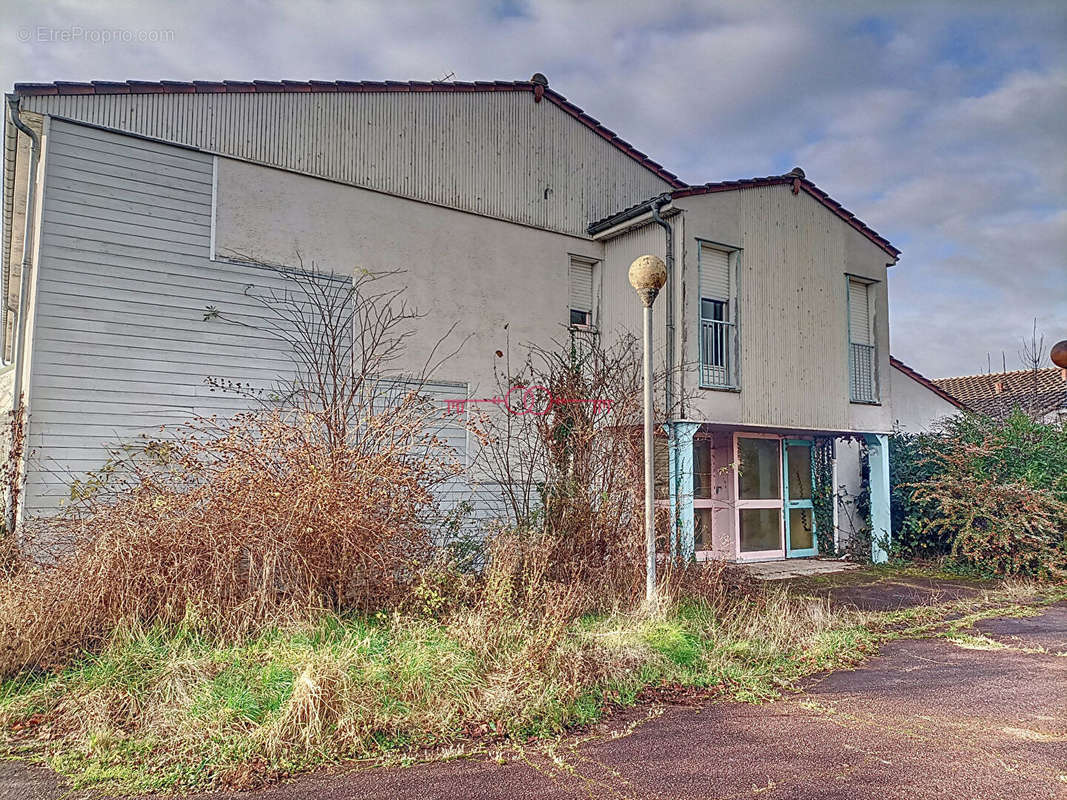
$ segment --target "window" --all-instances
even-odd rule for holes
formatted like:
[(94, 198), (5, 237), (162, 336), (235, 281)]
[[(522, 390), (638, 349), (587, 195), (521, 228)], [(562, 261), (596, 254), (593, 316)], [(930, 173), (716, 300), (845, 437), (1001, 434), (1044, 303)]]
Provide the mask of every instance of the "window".
[(876, 403), (878, 399), (877, 390), (877, 362), (872, 325), (871, 300), (871, 283), (849, 276), (848, 283), (848, 320), (850, 399), (854, 402)]
[(736, 372), (737, 353), (736, 324), (733, 271), (734, 255), (730, 251), (701, 242), (699, 249), (700, 325), (700, 384), (709, 388), (737, 388)]
[(653, 441), (654, 475), (654, 500), (659, 501), (668, 501), (670, 497), (670, 470), (669, 443), (666, 437), (656, 436)]
[(570, 261), (569, 272), (569, 325), (574, 326), (593, 326), (593, 270), (595, 262), (590, 260), (572, 256)]
[(714, 514), (715, 478), (712, 454), (712, 439), (698, 435), (693, 441), (693, 495), (694, 517), (694, 547), (696, 560), (706, 560), (712, 557), (713, 543), (713, 518)]

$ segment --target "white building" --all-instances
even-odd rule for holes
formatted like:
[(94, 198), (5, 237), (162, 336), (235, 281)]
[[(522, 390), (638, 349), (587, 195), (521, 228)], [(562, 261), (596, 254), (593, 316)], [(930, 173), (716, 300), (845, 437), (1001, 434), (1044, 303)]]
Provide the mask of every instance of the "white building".
[(16, 388), (29, 405), (29, 444), (37, 453), (26, 474), (26, 508), (37, 514), (55, 508), (66, 492), (64, 480), (100, 466), (105, 443), (200, 413), (234, 411), (236, 400), (208, 391), (208, 375), (265, 386), (285, 361), (269, 341), (204, 317), (208, 305), (252, 315), (244, 290), (248, 285), (271, 286), (278, 274), (250, 261), (296, 266), (296, 257), (340, 271), (403, 268), (410, 300), (425, 310), (428, 341), (453, 324), (467, 341), (437, 388), (443, 398), (475, 396), (493, 385), (493, 356), (507, 341), (548, 343), (570, 324), (588, 325), (604, 337), (640, 329), (640, 305), (626, 279), (634, 257), (650, 252), (669, 261), (672, 279), (656, 304), (658, 358), (676, 368), (671, 419), (671, 478), (684, 551), (741, 560), (804, 556), (818, 552), (812, 507), (810, 453), (815, 436), (863, 437), (871, 454), (872, 520), (875, 530), (889, 531), (887, 436), (896, 421), (917, 411), (913, 388), (890, 364), (886, 272), (900, 252), (812, 183), (799, 169), (781, 176), (694, 185), (685, 183), (560, 96), (537, 74), (527, 83), (159, 83), (19, 84), (9, 99), (4, 156), (4, 356), (16, 363)]

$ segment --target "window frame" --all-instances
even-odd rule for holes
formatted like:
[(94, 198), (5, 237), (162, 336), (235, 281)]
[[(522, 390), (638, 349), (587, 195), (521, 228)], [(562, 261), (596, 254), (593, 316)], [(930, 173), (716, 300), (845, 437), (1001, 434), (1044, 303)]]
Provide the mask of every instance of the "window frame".
[[(571, 330), (576, 331), (595, 332), (597, 328), (595, 314), (598, 296), (597, 287), (597, 269), (600, 259), (576, 253), (568, 253), (568, 270), (567, 327)], [(589, 268), (590, 309), (586, 310), (575, 308), (573, 306), (574, 297), (570, 286), (570, 271), (572, 266), (577, 263)], [(584, 314), (586, 321), (581, 323), (573, 321), (575, 313)]]
[[(713, 446), (714, 442), (713, 437), (707, 434), (698, 433), (694, 435), (692, 445), (693, 483), (692, 502), (694, 517), (693, 521), (694, 535), (694, 557), (696, 561), (707, 561), (715, 559), (714, 544), (714, 521), (709, 527), (707, 534), (710, 540), (704, 542), (704, 549), (697, 549), (695, 545), (696, 523), (697, 510), (708, 510), (713, 511), (722, 504), (714, 498), (715, 471)], [(712, 496), (704, 498), (697, 496), (696, 488), (697, 480), (697, 461), (696, 450), (701, 447), (705, 449), (711, 471), (708, 475)]]
[[(845, 312), (846, 320), (846, 351), (848, 371), (848, 389), (849, 401), (851, 404), (881, 406), (880, 385), (879, 352), (877, 344), (876, 307), (872, 286), (879, 284), (877, 280), (845, 272), (846, 304)], [(870, 344), (852, 341), (852, 293), (851, 289), (853, 281), (865, 286), (867, 297), (867, 322)], [(870, 399), (857, 397), (853, 390), (854, 386), (855, 360), (852, 349), (856, 346), (870, 347), (871, 375)]]
[[(739, 298), (742, 252), (742, 248), (698, 236), (694, 239), (697, 244), (697, 313), (698, 385), (703, 390), (716, 391), (739, 392), (741, 384), (741, 319)], [(732, 330), (732, 341), (724, 344), (726, 365), (710, 365), (726, 368), (727, 382), (722, 384), (708, 383), (705, 379), (705, 357), (703, 343), (703, 326), (705, 322), (717, 322), (729, 325)], [(705, 298), (702, 291), (702, 269), (701, 256), (705, 246), (727, 254), (731, 296), (725, 299), (709, 297)], [(722, 303), (725, 319), (719, 320), (703, 317), (704, 301)]]
[[(737, 562), (776, 560), (785, 558), (785, 512), (784, 489), (781, 475), (783, 447), (783, 436), (778, 434), (738, 431), (733, 436), (734, 524), (734, 540)], [(779, 499), (753, 499), (743, 500), (740, 496), (740, 442), (741, 438), (765, 439), (776, 440), (778, 447), (779, 490)], [(774, 509), (779, 511), (779, 549), (744, 552), (741, 548), (741, 529), (740, 522), (741, 512), (747, 509)]]

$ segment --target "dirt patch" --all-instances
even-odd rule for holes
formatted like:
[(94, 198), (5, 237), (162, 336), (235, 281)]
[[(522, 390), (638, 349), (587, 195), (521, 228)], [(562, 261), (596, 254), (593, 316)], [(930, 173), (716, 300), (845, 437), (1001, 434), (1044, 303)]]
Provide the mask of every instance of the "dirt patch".
[(1051, 607), (1039, 617), (1027, 618), (997, 618), (979, 622), (975, 627), (979, 632), (999, 642), (1015, 647), (1043, 648), (1055, 653), (1067, 653), (1067, 603), (1060, 603)]
[(788, 581), (788, 585), (794, 590), (821, 597), (828, 597), (834, 604), (852, 606), (864, 611), (888, 611), (953, 601), (978, 595), (983, 589), (990, 588), (993, 584), (963, 579), (887, 574), (869, 570), (864, 570)]
[(19, 761), (0, 761), (0, 796), (6, 800), (54, 800), (65, 796), (68, 791), (64, 785), (65, 782), (49, 769)]

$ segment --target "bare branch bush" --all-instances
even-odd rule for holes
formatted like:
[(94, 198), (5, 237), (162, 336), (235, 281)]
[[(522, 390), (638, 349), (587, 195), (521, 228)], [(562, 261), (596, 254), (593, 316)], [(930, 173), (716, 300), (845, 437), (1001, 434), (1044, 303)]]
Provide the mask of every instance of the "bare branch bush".
[(21, 500), (21, 466), (25, 457), (26, 433), (26, 409), (23, 397), (18, 397), (16, 407), (8, 413), (8, 420), (3, 442), (5, 453), (5, 459), (0, 472), (6, 504), (0, 541), (0, 576), (8, 576), (18, 569), (20, 558), (20, 550), (15, 523), (19, 516)]
[[(1022, 340), (1019, 358), (1028, 372), (1027, 385), (1022, 400), (1022, 409), (1031, 419), (1038, 420), (1049, 410), (1043, 404), (1044, 397), (1041, 388), (1041, 370), (1048, 364), (1044, 333), (1038, 333), (1037, 320), (1035, 317), (1030, 338)], [(1013, 409), (1007, 408), (1008, 413)]]
[(265, 325), (290, 345), (297, 368), (278, 390), (261, 395), (258, 407), (230, 419), (199, 417), (139, 446), (120, 450), (102, 472), (81, 484), (68, 514), (34, 522), (28, 530), (38, 541), (54, 544), (49, 558), (26, 563), (14, 577), (0, 585), (0, 671), (8, 673), (26, 666), (52, 664), (100, 641), (121, 624), (184, 623), (225, 639), (243, 635), (263, 626), (308, 621), (324, 611), (373, 610), (399, 603), (434, 557), (435, 488), (458, 472), (459, 465), (437, 434), (441, 411), (421, 392), (428, 368), (414, 375), (397, 370), (417, 315), (405, 305), (399, 290), (379, 289), (378, 276), (365, 274), (348, 281), (293, 272), (282, 291), (262, 293)]
[[(506, 361), (496, 380), (504, 408), (482, 414), (478, 423), (484, 444), (480, 464), (504, 496), (508, 527), (491, 543), (488, 574), (498, 582), (501, 570), (512, 575), (513, 593), (522, 592), (521, 584), (544, 586), (579, 586), (584, 589), (586, 606), (630, 605), (641, 596), (644, 580), (642, 396), (641, 350), (635, 336), (624, 336), (605, 348), (596, 335), (573, 332), (569, 341), (546, 348), (531, 345), (517, 370)], [(696, 585), (683, 564), (665, 564), (663, 583)], [(667, 514), (658, 519), (662, 542), (669, 535)], [(531, 577), (522, 556), (539, 565)]]

